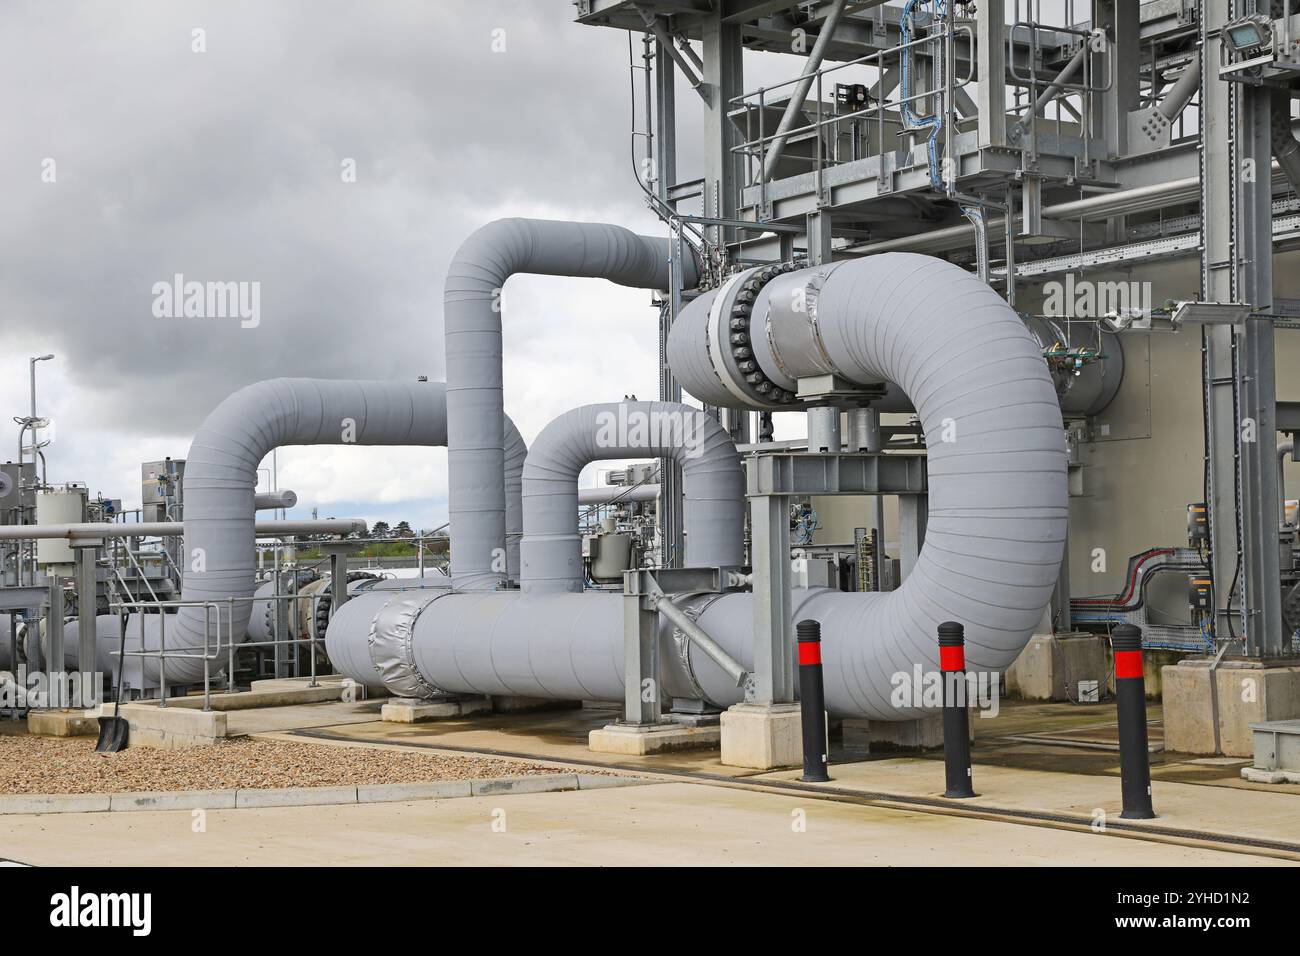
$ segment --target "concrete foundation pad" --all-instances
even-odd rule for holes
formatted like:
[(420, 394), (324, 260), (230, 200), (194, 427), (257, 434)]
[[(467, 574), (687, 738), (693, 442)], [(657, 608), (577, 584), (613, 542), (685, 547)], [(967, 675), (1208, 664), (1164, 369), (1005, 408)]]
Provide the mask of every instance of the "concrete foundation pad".
[(506, 696), (494, 696), (490, 698), (492, 712), (503, 713), (537, 711), (582, 709), (584, 702), (577, 700), (558, 700), (541, 698)]
[(99, 723), (97, 717), (84, 710), (69, 709), (28, 711), (27, 728), (30, 734), (41, 736), (65, 737), (84, 736), (96, 736), (99, 732)]
[(1300, 784), (1300, 772), (1276, 770), (1265, 770), (1249, 767), (1241, 770), (1241, 777), (1248, 781), (1257, 783), (1276, 784), (1286, 783), (1293, 784)]
[(802, 765), (802, 728), (799, 704), (783, 704), (767, 705), (737, 704), (723, 713), (721, 719), (721, 763), (728, 766), (758, 769), (773, 769)]
[(1254, 753), (1252, 723), (1300, 718), (1300, 665), (1265, 665), (1256, 661), (1223, 660), (1213, 672), (1208, 659), (1189, 659), (1162, 669), (1164, 742), (1166, 750), (1182, 753), (1214, 754), (1216, 739), (1214, 715), (1217, 700), (1219, 749), (1226, 756), (1249, 757)]
[(944, 743), (942, 713), (922, 718), (904, 721), (870, 721), (862, 719), (844, 719), (841, 724), (843, 739), (846, 746), (865, 743), (870, 752), (907, 751), (917, 751), (942, 748)]
[(428, 699), (395, 698), (382, 704), (381, 719), (386, 722), (405, 723), (414, 723), (457, 718), (477, 713), (489, 712), (493, 709), (491, 699), (487, 697)]
[[(162, 749), (211, 745), (227, 737), (227, 716), (225, 712), (196, 710), (189, 707), (159, 706), (155, 702), (124, 705), (119, 712), (129, 723), (129, 742), (131, 746), (144, 746)], [(109, 714), (112, 706), (105, 705)]]
[(588, 738), (588, 749), (594, 752), (637, 756), (681, 750), (700, 749), (718, 747), (721, 737), (721, 729), (719, 725), (691, 726), (674, 723), (665, 723), (645, 726), (622, 724), (610, 724), (603, 728), (590, 731)]
[(1056, 634), (1035, 634), (1003, 676), (1007, 693), (1025, 700), (1048, 701), (1079, 700), (1079, 681), (1098, 681), (1103, 688), (1109, 679), (1111, 667), (1107, 642), (1105, 636), (1078, 632)]

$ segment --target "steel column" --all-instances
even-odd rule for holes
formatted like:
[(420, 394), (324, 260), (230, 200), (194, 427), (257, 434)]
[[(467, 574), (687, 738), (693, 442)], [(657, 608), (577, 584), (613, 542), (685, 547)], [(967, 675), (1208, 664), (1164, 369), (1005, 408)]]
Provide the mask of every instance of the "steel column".
[(750, 498), (753, 533), (753, 584), (754, 644), (752, 680), (746, 690), (746, 703), (764, 705), (794, 701), (794, 678), (792, 656), (791, 585), (789, 510), (789, 497), (781, 495), (761, 495)]
[[(743, 93), (742, 39), (739, 25), (724, 23), (721, 4), (717, 10), (702, 16), (704, 82), (708, 92), (708, 101), (704, 107), (704, 215), (724, 219), (736, 219), (739, 184), (743, 176), (742, 157), (732, 149), (741, 143), (740, 131), (727, 115), (731, 99)], [(718, 226), (710, 228), (716, 243), (732, 242), (735, 230)]]

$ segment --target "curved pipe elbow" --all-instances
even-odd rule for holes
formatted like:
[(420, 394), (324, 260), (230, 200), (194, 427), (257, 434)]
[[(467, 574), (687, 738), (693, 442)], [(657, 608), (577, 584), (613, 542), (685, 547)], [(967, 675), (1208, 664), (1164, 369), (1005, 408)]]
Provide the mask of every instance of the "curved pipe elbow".
[(524, 590), (583, 590), (583, 570), (578, 525), (578, 479), (583, 467), (594, 461), (641, 456), (673, 458), (682, 465), (685, 508), (686, 563), (691, 566), (722, 566), (743, 564), (744, 477), (735, 445), (720, 424), (700, 410), (672, 402), (625, 402), (584, 406), (567, 412), (548, 425), (536, 439), (524, 465), (522, 499), (524, 523), (521, 582)]
[[(504, 464), (501, 292), (509, 277), (521, 273), (600, 278), (633, 288), (667, 289), (671, 275), (669, 239), (642, 236), (616, 225), (511, 218), (498, 220), (479, 228), (464, 241), (448, 269), (444, 294), (445, 349), (449, 422), (449, 503), (451, 532), (456, 541), (452, 569), (458, 588), (493, 589), (507, 578), (500, 558), (507, 554), (506, 504), (500, 479)], [(683, 286), (698, 284), (698, 267), (688, 245), (683, 244)]]

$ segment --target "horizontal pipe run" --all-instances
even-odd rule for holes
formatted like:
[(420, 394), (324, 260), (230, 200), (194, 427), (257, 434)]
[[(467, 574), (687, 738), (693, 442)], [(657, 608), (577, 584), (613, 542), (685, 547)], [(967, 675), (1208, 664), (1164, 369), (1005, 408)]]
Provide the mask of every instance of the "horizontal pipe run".
[(268, 510), (292, 508), (296, 506), (298, 499), (296, 494), (292, 489), (256, 494), (254, 500), (254, 506), (256, 510)]
[[(63, 524), (14, 526), (0, 527), (0, 540), (21, 540), (65, 538), (71, 540), (91, 540), (111, 538), (182, 536), (184, 531), (184, 522), (167, 522), (103, 523), (94, 522)], [(255, 522), (255, 536), (271, 538), (303, 534), (346, 534), (366, 531), (367, 525), (363, 519), (305, 519), (301, 520), (271, 520)]]

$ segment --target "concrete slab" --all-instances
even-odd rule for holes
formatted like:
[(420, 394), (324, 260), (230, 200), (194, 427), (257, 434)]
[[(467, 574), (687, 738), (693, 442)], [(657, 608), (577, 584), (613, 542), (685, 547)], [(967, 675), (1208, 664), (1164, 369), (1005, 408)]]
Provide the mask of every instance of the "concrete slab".
[(189, 707), (160, 707), (153, 702), (122, 705), (120, 715), (127, 720), (130, 728), (129, 737), (131, 746), (144, 746), (165, 749), (181, 747), (211, 745), (227, 736), (227, 716), (224, 712), (195, 710)]
[(41, 736), (69, 737), (80, 736), (97, 736), (99, 732), (99, 723), (97, 717), (84, 710), (66, 709), (56, 710), (32, 710), (27, 713), (27, 729), (30, 734)]
[(767, 769), (802, 765), (801, 713), (798, 704), (755, 705), (738, 704), (724, 712), (721, 719), (721, 761), (726, 765), (756, 769)]
[(408, 724), (462, 717), (478, 713), (484, 713), (492, 710), (492, 699), (487, 697), (469, 697), (437, 700), (428, 700), (408, 698), (394, 698), (384, 703), (381, 709), (381, 719), (387, 722)]
[(373, 722), (378, 724), (383, 700), (332, 702), (237, 711), (228, 714), (227, 732), (230, 737), (335, 725)]
[(588, 745), (591, 751), (601, 753), (638, 756), (684, 750), (719, 747), (721, 739), (721, 726), (692, 726), (670, 723), (644, 727), (615, 723), (589, 732)]
[[(1153, 779), (1153, 803), (1158, 817), (1150, 823), (1191, 833), (1200, 832), (1300, 844), (1300, 794), (1262, 789), (1235, 789)], [(1087, 826), (1097, 819), (1117, 820), (1122, 806), (1117, 754), (1112, 775), (1085, 775), (980, 764), (977, 750), (973, 778), (977, 797), (959, 801), (962, 808), (975, 809), (994, 807), (1047, 812), (1075, 818)], [(940, 797), (944, 789), (944, 768), (941, 760), (916, 757), (899, 758), (830, 766), (833, 787), (852, 791), (930, 798)], [(792, 781), (800, 775), (798, 771), (779, 771), (751, 779)]]
[(937, 862), (971, 865), (1059, 865), (1063, 859), (1076, 866), (1278, 866), (1284, 862), (1264, 857), (986, 820), (966, 819), (811, 799), (802, 794), (776, 794), (684, 782), (588, 791), (519, 795), (503, 806), (496, 796), (403, 803), (208, 811), (205, 833), (195, 834), (177, 811), (96, 815), (93, 828), (78, 814), (6, 817), (2, 824), (6, 857), (28, 864), (75, 866), (186, 865), (190, 866), (319, 865), (324, 858), (334, 865), (455, 865), (820, 866), (932, 865)]
[[(868, 752), (909, 751), (933, 749), (942, 749), (944, 740), (943, 733), (942, 713), (919, 719), (906, 721), (869, 721), (861, 719), (847, 719), (840, 722), (841, 739), (849, 746), (859, 746)], [(974, 719), (970, 723), (972, 740), (974, 732)]]

